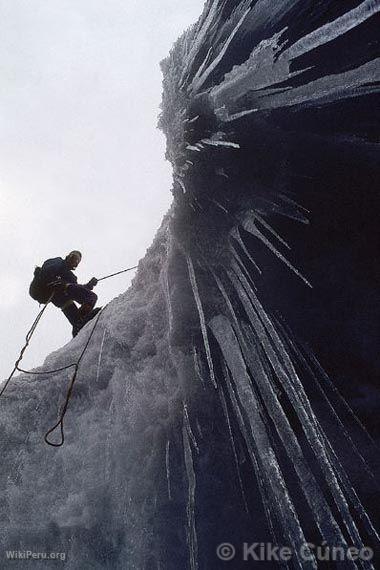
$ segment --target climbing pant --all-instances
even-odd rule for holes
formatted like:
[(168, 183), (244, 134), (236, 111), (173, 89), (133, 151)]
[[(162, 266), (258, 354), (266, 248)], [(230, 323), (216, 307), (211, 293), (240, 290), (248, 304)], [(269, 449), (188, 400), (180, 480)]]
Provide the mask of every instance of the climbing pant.
[(79, 310), (78, 308), (73, 301), (70, 300), (63, 306), (61, 310), (68, 320), (72, 326), (75, 326), (79, 320), (80, 319)]
[(74, 284), (69, 284), (69, 285), (64, 292), (58, 290), (54, 295), (52, 301), (55, 306), (61, 308), (66, 317), (72, 325), (76, 324), (82, 315), (81, 309), (78, 309), (74, 303), (74, 301), (78, 303), (86, 309), (85, 312), (89, 312), (95, 305), (97, 300), (97, 295), (92, 291), (82, 285)]

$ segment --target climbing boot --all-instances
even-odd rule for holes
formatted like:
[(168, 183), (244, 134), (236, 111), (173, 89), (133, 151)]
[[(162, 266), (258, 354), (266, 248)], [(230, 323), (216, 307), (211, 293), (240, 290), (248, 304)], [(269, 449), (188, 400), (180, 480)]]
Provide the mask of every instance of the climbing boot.
[(80, 319), (79, 310), (78, 308), (73, 301), (69, 301), (71, 302), (66, 303), (61, 309), (66, 318), (68, 319), (71, 325), (75, 326), (79, 319)]
[(77, 322), (73, 327), (73, 331), (72, 332), (74, 338), (85, 324), (86, 324), (96, 316), (102, 309), (102, 307), (98, 307), (89, 311), (89, 313), (81, 318), (79, 318)]
[(94, 305), (90, 303), (84, 303), (79, 309), (79, 315), (80, 319), (84, 319), (90, 314), (92, 310)]

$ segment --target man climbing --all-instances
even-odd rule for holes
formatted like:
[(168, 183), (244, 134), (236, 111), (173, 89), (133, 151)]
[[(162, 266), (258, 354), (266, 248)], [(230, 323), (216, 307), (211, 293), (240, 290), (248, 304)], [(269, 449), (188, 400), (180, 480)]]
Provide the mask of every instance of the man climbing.
[[(60, 308), (73, 327), (73, 337), (77, 334), (84, 324), (99, 312), (100, 308), (94, 309), (97, 300), (97, 296), (92, 290), (98, 283), (97, 278), (92, 278), (86, 285), (81, 285), (77, 283), (77, 278), (73, 272), (80, 263), (82, 256), (79, 251), (72, 251), (67, 255), (65, 259), (59, 257), (45, 261), (40, 270), (40, 277), (46, 285), (50, 287), (53, 295), (51, 302), (56, 306)], [(81, 308), (78, 308), (75, 302), (79, 304)]]

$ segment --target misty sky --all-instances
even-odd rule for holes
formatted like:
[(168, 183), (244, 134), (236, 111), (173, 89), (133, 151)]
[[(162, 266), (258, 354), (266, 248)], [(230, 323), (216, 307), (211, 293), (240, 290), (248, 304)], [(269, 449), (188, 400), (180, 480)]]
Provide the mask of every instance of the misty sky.
[[(0, 0), (0, 377), (0, 381), (8, 376), (24, 342), (25, 336), (40, 307), (27, 295), (34, 267), (50, 257), (63, 256), (72, 249), (80, 249), (84, 255), (77, 272), (79, 282), (85, 282), (92, 276), (99, 277), (136, 264), (144, 254), (170, 204), (171, 168), (164, 158), (165, 139), (156, 127), (161, 95), (161, 75), (159, 64), (181, 32), (195, 21), (202, 11), (204, 0), (18, 0)], [(71, 339), (71, 327), (58, 309), (49, 306), (22, 364), (27, 369), (41, 364), (47, 355)], [(134, 274), (114, 278), (98, 285), (99, 305), (103, 305), (127, 288)]]

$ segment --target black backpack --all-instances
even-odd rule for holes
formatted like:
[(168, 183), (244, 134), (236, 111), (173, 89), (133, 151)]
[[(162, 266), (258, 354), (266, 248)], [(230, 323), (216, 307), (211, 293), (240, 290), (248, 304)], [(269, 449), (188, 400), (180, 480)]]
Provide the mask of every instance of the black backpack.
[(40, 303), (46, 304), (51, 298), (53, 292), (53, 288), (47, 284), (42, 271), (41, 267), (36, 267), (34, 271), (34, 277), (30, 285), (29, 289), (29, 293), (32, 298)]

